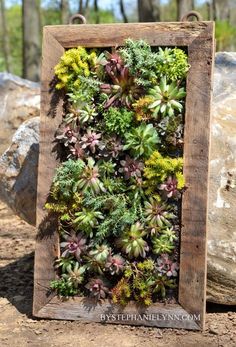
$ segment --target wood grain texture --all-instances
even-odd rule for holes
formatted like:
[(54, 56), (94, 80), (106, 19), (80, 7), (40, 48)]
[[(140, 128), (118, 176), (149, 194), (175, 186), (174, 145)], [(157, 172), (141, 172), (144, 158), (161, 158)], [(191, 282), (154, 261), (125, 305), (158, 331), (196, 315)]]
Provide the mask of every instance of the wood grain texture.
[(163, 304), (154, 304), (147, 308), (137, 307), (134, 303), (130, 303), (125, 307), (118, 306), (106, 300), (101, 304), (96, 304), (92, 299), (76, 297), (65, 301), (62, 301), (56, 297), (45, 306), (38, 312), (38, 317), (44, 317), (57, 319), (76, 320), (110, 323), (113, 324), (120, 324), (141, 325), (153, 327), (161, 327), (182, 328), (194, 330), (200, 330), (198, 323), (197, 325), (200, 316), (189, 315), (187, 311), (183, 309), (180, 305), (175, 305), (171, 304), (167, 305)]
[[(125, 38), (144, 39), (152, 46), (179, 46), (188, 48), (188, 56), (191, 66), (187, 80), (187, 88), (184, 141), (184, 172), (187, 187), (182, 200), (182, 222), (180, 256), (179, 300), (180, 306), (154, 304), (148, 310), (157, 314), (158, 312), (187, 313), (201, 318), (197, 322), (180, 320), (176, 319), (168, 321), (164, 319), (154, 322), (142, 321), (142, 325), (173, 327), (177, 327), (189, 329), (203, 329), (205, 317), (206, 267), (206, 244), (207, 210), (209, 139), (210, 130), (211, 79), (213, 66), (214, 46), (214, 24), (210, 22), (187, 22), (183, 23), (150, 23), (128, 24), (50, 26), (44, 28), (41, 101), (40, 151), (38, 179), (37, 222), (39, 231), (36, 244), (34, 292), (34, 303), (33, 312), (35, 316), (62, 319), (79, 319), (97, 321), (100, 314), (108, 312), (120, 312), (118, 306), (107, 303), (93, 307), (88, 299), (77, 298), (67, 301), (60, 301), (49, 289), (50, 282), (55, 276), (53, 264), (59, 253), (59, 243), (57, 231), (57, 216), (45, 214), (44, 208), (57, 164), (53, 140), (55, 130), (61, 122), (62, 115), (63, 95), (54, 92), (54, 67), (58, 62), (65, 49), (81, 45), (87, 47), (106, 47), (124, 44)], [(134, 305), (128, 305), (125, 309), (125, 313), (138, 312)], [(140, 324), (134, 321), (123, 321), (118, 323)], [(85, 300), (90, 310), (86, 309)]]

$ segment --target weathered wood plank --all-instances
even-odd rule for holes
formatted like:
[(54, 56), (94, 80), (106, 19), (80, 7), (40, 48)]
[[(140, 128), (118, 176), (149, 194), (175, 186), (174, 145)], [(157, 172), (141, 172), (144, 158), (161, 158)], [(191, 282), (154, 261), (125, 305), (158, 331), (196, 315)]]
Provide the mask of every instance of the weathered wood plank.
[(189, 315), (187, 311), (183, 309), (180, 305), (166, 304), (154, 304), (148, 308), (144, 308), (137, 307), (134, 303), (130, 303), (125, 307), (121, 307), (111, 303), (107, 299), (101, 304), (96, 305), (92, 299), (76, 297), (66, 301), (62, 301), (55, 297), (45, 306), (38, 312), (38, 316), (44, 318), (44, 317), (57, 319), (76, 320), (99, 322), (104, 322), (114, 324), (120, 324), (141, 325), (153, 327), (161, 327), (182, 328), (196, 330), (200, 330), (198, 323), (200, 316)]
[(174, 46), (187, 46), (202, 33), (204, 33), (209, 22), (184, 22), (182, 23), (146, 23), (114, 24), (100, 24), (99, 27), (96, 25), (82, 25), (60, 26), (52, 26), (48, 27), (52, 35), (66, 48), (75, 47), (79, 45), (86, 47), (108, 47), (116, 45), (122, 45), (127, 38), (130, 37), (134, 39), (139, 39), (141, 38), (145, 40), (151, 45)]
[(199, 313), (202, 318), (200, 324), (204, 329), (204, 323), (206, 295), (206, 251), (207, 217), (208, 177), (209, 154), (210, 138), (210, 123), (211, 105), (212, 83), (211, 79), (213, 66), (214, 48), (214, 27), (213, 23), (209, 23), (205, 31), (198, 36), (188, 47), (189, 62), (191, 66), (187, 79), (187, 88), (185, 122), (184, 147), (184, 173), (187, 189), (183, 195), (182, 204), (182, 220), (180, 259), (179, 296), (179, 303), (189, 312)]

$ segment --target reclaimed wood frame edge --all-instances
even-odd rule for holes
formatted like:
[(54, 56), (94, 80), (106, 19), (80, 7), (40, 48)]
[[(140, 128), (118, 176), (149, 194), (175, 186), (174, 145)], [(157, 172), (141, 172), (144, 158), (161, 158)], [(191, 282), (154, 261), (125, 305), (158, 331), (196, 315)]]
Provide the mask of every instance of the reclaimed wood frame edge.
[[(210, 106), (212, 86), (211, 81), (214, 53), (214, 22), (186, 22), (184, 23), (142, 23), (94, 25), (50, 26), (44, 28), (42, 68), (40, 140), (39, 173), (37, 203), (37, 223), (39, 230), (46, 227), (47, 233), (42, 237), (38, 236), (36, 242), (33, 315), (39, 317), (48, 317), (48, 313), (54, 306), (54, 318), (55, 316), (55, 307), (59, 308), (59, 302), (55, 295), (48, 291), (49, 281), (55, 277), (53, 263), (59, 252), (59, 240), (56, 231), (56, 224), (49, 221), (43, 209), (56, 165), (55, 153), (53, 153), (52, 132), (60, 124), (62, 103), (61, 97), (56, 108), (54, 117), (49, 118), (51, 95), (49, 91), (49, 87), (54, 77), (54, 68), (66, 48), (82, 45), (86, 47), (99, 47), (114, 46), (114, 42), (118, 45), (123, 44), (124, 38), (131, 37), (135, 39), (142, 38), (147, 40), (151, 45), (168, 46), (186, 46), (188, 50), (189, 61), (191, 66), (187, 79), (187, 89), (192, 88), (191, 97), (187, 92), (186, 101), (186, 117), (184, 157), (184, 173), (186, 180), (187, 189), (183, 196), (182, 213), (182, 224), (180, 258), (179, 299), (178, 309), (181, 308), (189, 314), (200, 314), (201, 318), (199, 322), (188, 323), (186, 329), (204, 329), (206, 290), (206, 235), (209, 149)], [(193, 116), (193, 110), (198, 107), (200, 125)], [(79, 299), (76, 305), (78, 310), (81, 307), (81, 303)], [(189, 210), (189, 205), (201, 207)], [(155, 308), (160, 309), (160, 305), (154, 304)], [(101, 35), (97, 35), (98, 26)], [(191, 172), (195, 171), (195, 179)], [(68, 32), (64, 34), (65, 27)], [(194, 139), (190, 138), (194, 133)], [(159, 36), (155, 39), (157, 32)], [(199, 180), (200, 175), (203, 179)]]

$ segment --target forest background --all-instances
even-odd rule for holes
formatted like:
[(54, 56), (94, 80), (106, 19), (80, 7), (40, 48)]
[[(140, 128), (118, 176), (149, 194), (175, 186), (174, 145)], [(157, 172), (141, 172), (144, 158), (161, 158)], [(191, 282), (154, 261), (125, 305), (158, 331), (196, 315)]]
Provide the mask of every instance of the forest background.
[(0, 0), (0, 71), (6, 71), (33, 81), (40, 81), (40, 75), (41, 48), (42, 38), (42, 26), (47, 25), (68, 24), (69, 17), (76, 13), (82, 13), (86, 18), (88, 23), (108, 23), (131, 22), (177, 21), (181, 19), (189, 10), (196, 10), (201, 14), (204, 20), (216, 20), (216, 29), (217, 51), (234, 51), (236, 47), (236, 0), (99, 0), (21, 0)]

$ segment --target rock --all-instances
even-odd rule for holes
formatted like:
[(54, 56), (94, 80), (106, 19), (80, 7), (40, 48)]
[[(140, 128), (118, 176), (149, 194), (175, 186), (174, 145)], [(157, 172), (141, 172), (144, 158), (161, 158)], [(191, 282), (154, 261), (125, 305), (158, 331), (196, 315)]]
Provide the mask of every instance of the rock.
[(213, 115), (212, 124), (212, 141), (210, 157), (209, 215), (208, 236), (208, 270), (207, 299), (212, 302), (229, 305), (236, 305), (236, 201), (236, 53), (217, 53), (214, 77)]
[(11, 139), (14, 133), (23, 122), (28, 119), (39, 115), (40, 103), (40, 93), (39, 84), (21, 78), (8, 73), (0, 73), (0, 119), (1, 123), (0, 134), (0, 155), (4, 152), (11, 143)]
[(21, 125), (13, 136), (11, 145), (0, 158), (0, 198), (4, 201), (14, 210), (16, 214), (29, 223), (34, 225), (36, 221), (36, 197), (37, 173), (39, 144), (39, 117), (34, 117)]

